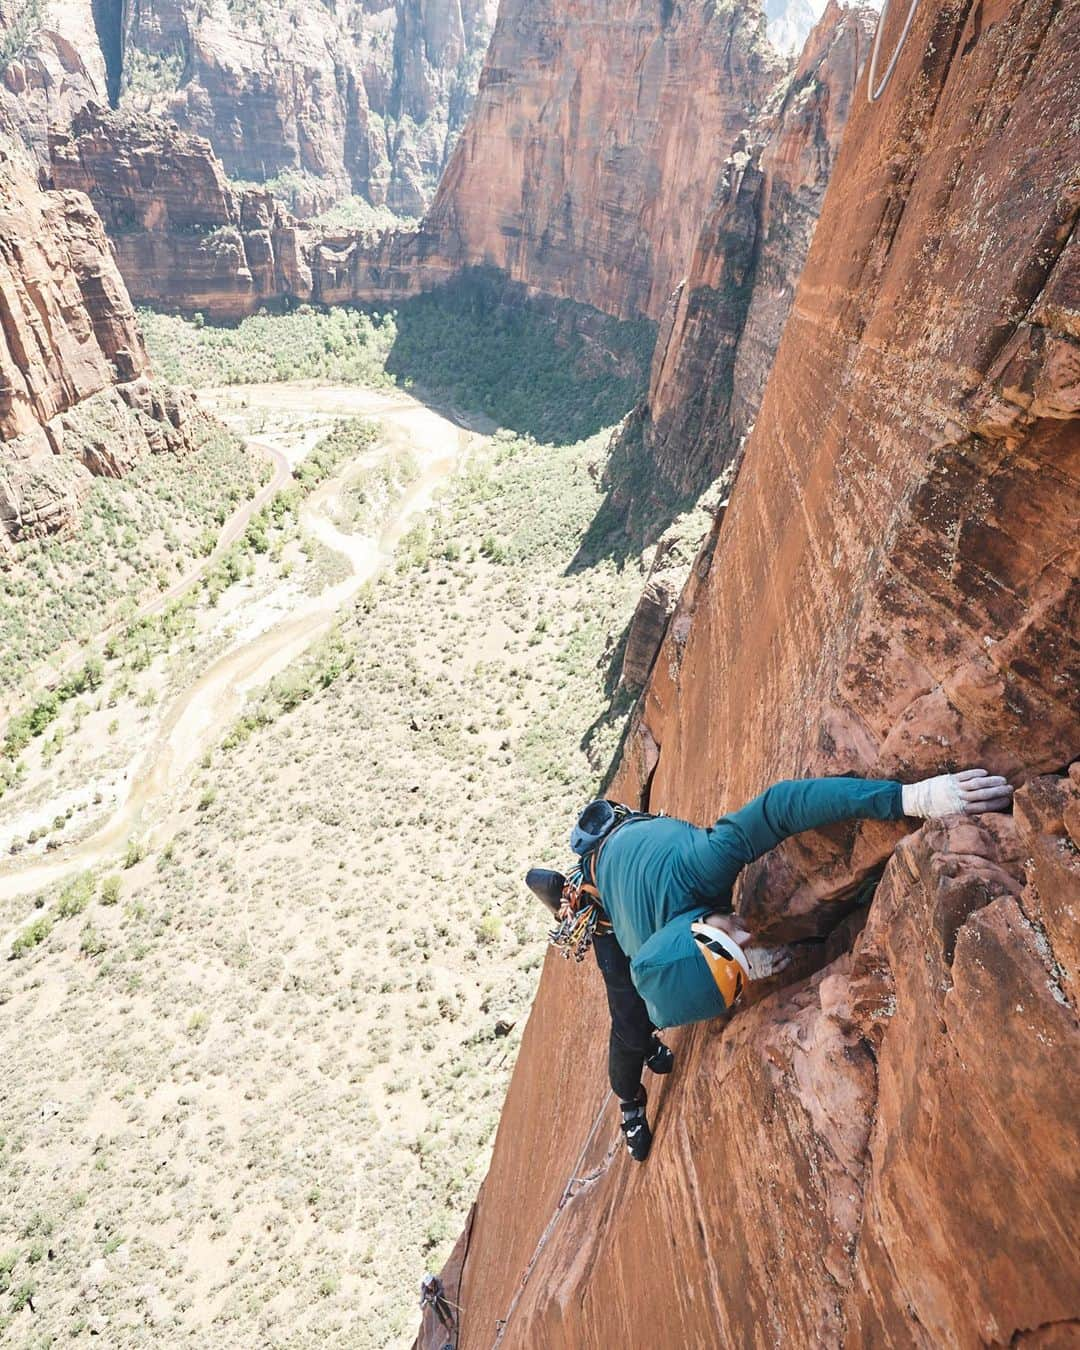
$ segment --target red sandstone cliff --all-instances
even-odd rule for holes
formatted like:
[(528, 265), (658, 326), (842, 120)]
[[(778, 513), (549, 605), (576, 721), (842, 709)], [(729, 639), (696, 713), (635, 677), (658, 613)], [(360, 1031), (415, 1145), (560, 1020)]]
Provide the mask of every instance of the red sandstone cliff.
[[(820, 952), (818, 972), (794, 976), (729, 1020), (674, 1033), (677, 1073), (652, 1091), (657, 1143), (644, 1168), (620, 1151), (604, 1081), (605, 1014), (597, 977), (549, 957), (457, 1276), (447, 1278), (464, 1310), (460, 1346), (912, 1347), (1074, 1344), (1080, 1327), (1076, 1256), (1075, 1106), (1080, 1086), (1075, 917), (1080, 901), (1080, 765), (1060, 776), (1076, 752), (1080, 713), (1078, 626), (1080, 303), (1076, 127), (1067, 86), (1080, 58), (1080, 12), (1043, 0), (920, 8), (893, 82), (878, 105), (865, 102), (865, 75), (730, 506), (695, 567), (648, 684), (612, 791), (702, 822), (782, 776), (848, 771), (909, 777), (974, 762), (1026, 781), (1012, 815), (929, 824), (900, 843), (901, 827), (874, 825), (812, 834), (772, 855), (747, 878), (739, 902), (756, 924), (794, 932), (833, 926), (855, 881), (888, 862), (871, 907), (843, 922)], [(893, 13), (884, 37), (890, 51), (904, 14)]]
[(29, 149), (41, 167), (47, 166), (50, 128), (68, 123), (73, 114), (93, 100), (104, 104), (107, 98), (107, 72), (94, 21), (92, 0), (56, 0), (40, 5), (16, 3), (0, 6), (0, 132)]
[(328, 303), (395, 300), (445, 280), (458, 269), (443, 256), (439, 240), (426, 231), (366, 233), (311, 228), (295, 221), (270, 192), (261, 188), (235, 188), (208, 140), (185, 132), (155, 116), (103, 112), (93, 107), (75, 116), (69, 131), (51, 135), (53, 181), (59, 187), (86, 192), (102, 216), (113, 243), (120, 270), (133, 300), (204, 314), (219, 321), (237, 319), (281, 298)]
[(496, 0), (370, 0), (340, 9), (310, 0), (213, 8), (183, 0), (152, 0), (129, 7), (118, 0), (54, 0), (50, 3), (0, 6), (0, 130), (23, 140), (47, 166), (49, 132), (67, 129), (73, 116), (93, 103), (166, 114), (189, 132), (206, 136), (233, 177), (258, 181), (285, 176), (276, 186), (295, 208), (311, 214), (351, 191), (407, 214), (420, 214), (427, 206), (456, 137), (467, 116), (495, 14)]
[(472, 113), (439, 186), (427, 223), (453, 261), (495, 265), (517, 280), (552, 295), (574, 298), (614, 315), (660, 317), (671, 291), (685, 273), (716, 179), (717, 146), (728, 147), (774, 86), (784, 67), (764, 37), (764, 19), (757, 3), (680, 4), (641, 0), (615, 7), (592, 0), (503, 0)]
[(681, 495), (697, 492), (730, 464), (754, 419), (811, 240), (876, 21), (876, 12), (867, 8), (843, 9), (832, 0), (807, 42), (779, 108), (771, 108), (743, 133), (724, 166), (710, 211), (704, 221), (686, 277), (675, 296), (655, 354), (644, 424), (645, 441), (658, 478), (668, 491)]
[[(247, 95), (225, 83), (208, 106), (199, 91), (210, 67), (165, 104), (184, 126), (207, 130), (209, 142), (131, 116), (78, 120), (72, 134), (52, 139), (55, 181), (91, 192), (116, 240), (121, 268), (135, 296), (231, 319), (269, 299), (382, 300), (424, 288), (470, 265), (491, 264), (537, 291), (574, 298), (618, 316), (659, 315), (687, 265), (717, 176), (717, 144), (728, 147), (775, 87), (785, 67), (764, 38), (764, 20), (757, 2), (668, 8), (639, 0), (619, 15), (588, 0), (508, 1), (503, 5), (481, 80), (482, 90), (420, 233), (373, 240), (355, 234), (296, 233), (281, 217), (259, 222), (257, 239), (241, 220), (240, 193), (229, 193), (224, 169), (265, 177), (271, 161), (247, 162), (266, 124), (279, 137), (283, 115), (270, 88), (248, 106)], [(351, 136), (328, 96), (303, 123), (318, 131), (320, 172), (333, 177), (330, 159)], [(182, 225), (169, 227), (187, 180), (184, 164), (203, 157), (195, 177), (199, 217), (185, 239)], [(244, 143), (229, 150), (222, 127), (225, 108)], [(314, 98), (329, 65), (296, 87)], [(176, 25), (162, 17), (159, 44), (167, 44)], [(225, 162), (210, 165), (210, 143)], [(218, 229), (210, 244), (199, 235)]]
[[(18, 155), (0, 145), (0, 558), (17, 538), (63, 529), (72, 522), (93, 474), (120, 476), (143, 454), (161, 449), (185, 450), (196, 414), (186, 398), (151, 384), (146, 377), (147, 360), (130, 302), (100, 221), (86, 197), (78, 192), (41, 192)], [(100, 434), (69, 414), (92, 398), (97, 400), (95, 418)]]

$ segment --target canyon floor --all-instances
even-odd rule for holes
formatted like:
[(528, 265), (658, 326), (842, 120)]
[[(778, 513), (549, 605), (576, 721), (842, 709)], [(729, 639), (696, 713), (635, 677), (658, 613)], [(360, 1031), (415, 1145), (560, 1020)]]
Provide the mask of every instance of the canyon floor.
[[(225, 541), (118, 622), (107, 614), (81, 649), (101, 670), (21, 751), (19, 772), (0, 802), (0, 929), (6, 936), (0, 991), (4, 1010), (1, 1156), (8, 1184), (0, 1201), (0, 1328), (13, 1344), (41, 1346), (98, 1332), (107, 1344), (400, 1345), (412, 1338), (419, 1276), (445, 1259), (480, 1179), (544, 951), (545, 917), (519, 881), (529, 863), (562, 857), (566, 821), (614, 756), (628, 699), (614, 690), (620, 642), (642, 582), (642, 564), (580, 550), (599, 507), (606, 437), (545, 447), (474, 418), (437, 411), (398, 391), (305, 382), (204, 388), (199, 397), (246, 440), (251, 460), (298, 473), (322, 454), (320, 477), (230, 516)], [(268, 471), (243, 468), (251, 487)]]

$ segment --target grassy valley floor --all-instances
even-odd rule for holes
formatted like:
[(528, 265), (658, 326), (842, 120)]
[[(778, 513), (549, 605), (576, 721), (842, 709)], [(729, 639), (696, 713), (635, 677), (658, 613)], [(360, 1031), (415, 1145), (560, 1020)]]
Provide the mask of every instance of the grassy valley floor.
[[(418, 1277), (444, 1259), (478, 1186), (545, 948), (546, 916), (520, 882), (531, 862), (559, 863), (573, 809), (594, 790), (614, 754), (629, 698), (615, 694), (610, 674), (642, 581), (641, 563), (579, 552), (598, 508), (607, 436), (548, 446), (504, 431), (473, 443), (459, 472), (396, 546), (395, 561), (343, 608), (332, 631), (250, 699), (175, 793), (150, 836), (133, 836), (125, 856), (33, 897), (5, 904), (3, 927), (42, 928), (3, 969), (4, 1121), (0, 1159), (8, 1184), (0, 1200), (0, 1327), (13, 1344), (49, 1345), (98, 1332), (106, 1344), (405, 1346), (415, 1332)], [(226, 582), (215, 602), (231, 614), (239, 588), (335, 584), (333, 549), (304, 559), (296, 532), (270, 517), (249, 574)], [(342, 532), (369, 530), (413, 472), (400, 460), (356, 466), (324, 503)], [(230, 416), (251, 435), (275, 434), (272, 394), (236, 390)], [(183, 638), (155, 653), (143, 680), (179, 660)]]

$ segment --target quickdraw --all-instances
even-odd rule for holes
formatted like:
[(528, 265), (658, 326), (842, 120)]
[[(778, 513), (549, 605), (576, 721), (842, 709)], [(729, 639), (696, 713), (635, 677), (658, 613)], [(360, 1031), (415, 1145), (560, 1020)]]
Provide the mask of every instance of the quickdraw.
[(585, 881), (582, 867), (578, 865), (567, 877), (563, 892), (563, 903), (561, 913), (565, 912), (560, 922), (549, 934), (549, 942), (561, 952), (563, 956), (581, 962), (592, 945), (594, 938), (611, 931), (611, 924), (599, 903), (598, 894), (593, 886)]

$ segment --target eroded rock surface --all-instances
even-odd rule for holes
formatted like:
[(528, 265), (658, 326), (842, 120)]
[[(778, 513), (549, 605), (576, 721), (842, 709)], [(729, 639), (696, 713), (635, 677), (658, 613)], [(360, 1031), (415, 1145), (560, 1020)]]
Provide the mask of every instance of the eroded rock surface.
[(495, 15), (496, 0), (369, 0), (339, 9), (309, 0), (289, 0), (288, 4), (209, 8), (181, 0), (152, 0), (133, 9), (125, 36), (126, 103), (170, 115), (186, 130), (208, 137), (232, 177), (260, 181), (297, 170), (318, 181), (308, 189), (310, 211), (345, 193), (355, 192), (404, 214), (420, 215), (428, 204), (455, 137), (465, 121)]
[(456, 137), (467, 116), (495, 16), (496, 0), (369, 0), (339, 9), (309, 0), (291, 0), (285, 5), (204, 6), (185, 0), (154, 0), (131, 7), (89, 0), (53, 0), (48, 4), (11, 6), (0, 17), (0, 37), (7, 33), (11, 56), (0, 68), (0, 129), (23, 140), (47, 169), (50, 132), (67, 129), (73, 117), (93, 104), (163, 114), (189, 132), (207, 137), (233, 179), (272, 181), (294, 209), (313, 215), (341, 196), (354, 192), (403, 214), (420, 215), (427, 206)]
[(40, 168), (47, 170), (49, 157), (49, 136), (52, 128), (67, 125), (73, 115), (91, 102), (106, 103), (108, 95), (106, 67), (94, 20), (93, 0), (54, 0), (38, 5), (31, 3), (5, 5), (0, 16), (0, 39), (8, 58), (0, 61), (0, 132), (27, 148)]
[(190, 398), (146, 379), (147, 360), (131, 304), (100, 220), (86, 196), (76, 191), (41, 192), (19, 154), (0, 147), (0, 557), (16, 539), (64, 530), (72, 523), (94, 475), (121, 476), (145, 453), (186, 450), (199, 417)]
[[(1071, 1227), (1080, 1202), (1073, 1158), (1080, 1049), (1073, 934), (1080, 901), (1076, 764), (1080, 693), (1077, 610), (1080, 479), (1076, 126), (1065, 90), (1080, 58), (1080, 14), (1047, 2), (920, 8), (892, 84), (876, 106), (858, 96), (730, 505), (706, 543), (670, 623), (610, 791), (704, 823), (782, 776), (847, 772), (910, 779), (976, 762), (1022, 783), (1013, 816), (838, 828), (801, 837), (749, 871), (738, 902), (755, 926), (778, 932), (835, 931), (774, 989), (729, 1019), (674, 1033), (676, 1074), (649, 1085), (657, 1139), (648, 1165), (637, 1168), (618, 1147), (615, 1114), (605, 1096), (606, 1012), (598, 976), (550, 956), (505, 1106), (489, 1175), (480, 1194), (461, 1286), (462, 1348), (601, 1345), (922, 1347), (1070, 1343), (1080, 1318)], [(876, 894), (838, 926), (860, 882), (877, 876)], [(890, 51), (905, 16), (892, 13), (883, 40)]]
[(86, 196), (76, 192), (39, 192), (28, 168), (10, 151), (0, 148), (0, 325), (5, 343), (0, 351), (0, 434), (5, 440), (34, 430), (75, 403), (122, 378), (131, 379), (145, 368), (146, 360), (131, 304), (115, 264), (102, 225)]
[(133, 299), (229, 321), (281, 300), (330, 303), (400, 299), (440, 283), (460, 270), (441, 252), (440, 241), (426, 230), (366, 232), (314, 228), (294, 219), (270, 191), (258, 187), (238, 188), (229, 180), (210, 142), (158, 117), (90, 108), (73, 119), (71, 131), (52, 134), (52, 172), (56, 185), (86, 192), (102, 215), (126, 284)]
[(56, 132), (52, 138), (52, 173), (56, 185), (86, 192), (100, 213), (113, 242), (118, 264), (133, 299), (204, 312), (218, 318), (236, 318), (252, 311), (261, 303), (290, 295), (307, 299), (311, 293), (311, 278), (301, 243), (303, 233), (282, 206), (266, 189), (235, 189), (208, 141), (155, 117), (103, 112), (93, 107), (74, 117), (70, 132)]

